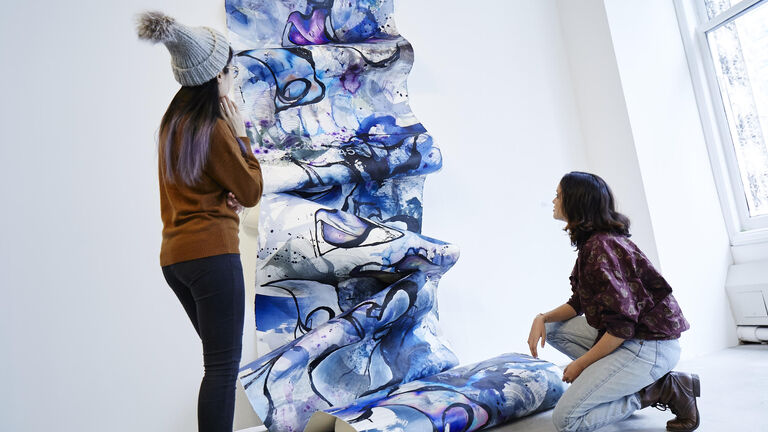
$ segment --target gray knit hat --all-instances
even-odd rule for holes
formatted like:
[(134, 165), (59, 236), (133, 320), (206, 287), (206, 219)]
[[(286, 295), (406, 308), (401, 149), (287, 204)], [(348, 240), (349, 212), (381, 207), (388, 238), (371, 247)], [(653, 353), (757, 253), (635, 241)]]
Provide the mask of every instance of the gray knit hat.
[(183, 86), (195, 86), (203, 84), (217, 76), (227, 64), (230, 46), (226, 38), (222, 33), (208, 27), (188, 27), (176, 22), (173, 18), (157, 11), (149, 11), (137, 15), (137, 31), (140, 39), (164, 43), (171, 55), (173, 73), (176, 80)]

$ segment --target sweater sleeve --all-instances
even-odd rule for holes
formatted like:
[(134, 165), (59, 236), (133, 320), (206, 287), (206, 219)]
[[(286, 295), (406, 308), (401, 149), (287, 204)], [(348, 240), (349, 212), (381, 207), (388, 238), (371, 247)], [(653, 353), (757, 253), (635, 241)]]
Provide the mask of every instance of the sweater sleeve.
[[(254, 207), (260, 199), (262, 193), (263, 181), (260, 166), (258, 161), (248, 148), (243, 150), (225, 122), (218, 121), (211, 136), (209, 159), (206, 168), (206, 173), (225, 190), (233, 193), (239, 202), (246, 207)], [(239, 138), (244, 142), (249, 142), (248, 138)]]

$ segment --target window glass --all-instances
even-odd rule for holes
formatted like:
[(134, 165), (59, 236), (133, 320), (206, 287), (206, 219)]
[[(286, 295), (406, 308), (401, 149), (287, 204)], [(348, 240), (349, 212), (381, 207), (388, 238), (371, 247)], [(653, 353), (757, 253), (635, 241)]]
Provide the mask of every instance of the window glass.
[(712, 19), (732, 6), (731, 4), (731, 0), (704, 0), (705, 5), (708, 19)]
[[(726, 24), (707, 32), (707, 38), (714, 63), (719, 87), (724, 106), (749, 212), (750, 217), (768, 215), (768, 147), (766, 139), (768, 135), (768, 2), (762, 2)], [(705, 0), (707, 7), (707, 11), (710, 16), (730, 7), (730, 0)]]

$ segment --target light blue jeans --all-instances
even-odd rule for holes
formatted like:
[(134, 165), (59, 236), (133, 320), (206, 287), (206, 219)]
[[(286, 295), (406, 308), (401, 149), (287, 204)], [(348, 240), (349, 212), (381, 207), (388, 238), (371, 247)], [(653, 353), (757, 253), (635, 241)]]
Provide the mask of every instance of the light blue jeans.
[[(561, 432), (592, 431), (627, 418), (640, 407), (640, 399), (637, 392), (665, 375), (677, 364), (680, 354), (680, 346), (678, 340), (653, 341), (649, 340), (629, 339), (613, 352), (589, 366), (579, 375), (565, 392), (555, 407), (553, 413), (553, 419), (556, 429)], [(576, 359), (586, 353), (594, 344), (598, 331), (588, 324), (584, 316), (578, 316), (566, 321), (546, 324), (547, 337), (546, 342), (572, 359)]]

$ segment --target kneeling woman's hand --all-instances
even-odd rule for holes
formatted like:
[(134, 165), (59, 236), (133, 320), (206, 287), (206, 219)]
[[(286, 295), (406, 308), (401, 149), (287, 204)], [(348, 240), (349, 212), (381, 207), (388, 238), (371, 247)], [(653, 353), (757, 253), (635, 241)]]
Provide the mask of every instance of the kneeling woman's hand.
[(565, 369), (563, 373), (563, 377), (562, 380), (567, 383), (572, 383), (582, 372), (585, 368), (584, 364), (578, 359), (576, 359), (569, 364)]
[(541, 340), (541, 347), (544, 347), (546, 339), (546, 333), (545, 320), (543, 315), (539, 314), (534, 318), (528, 339), (528, 343), (532, 357), (538, 358), (537, 347), (539, 340)]

